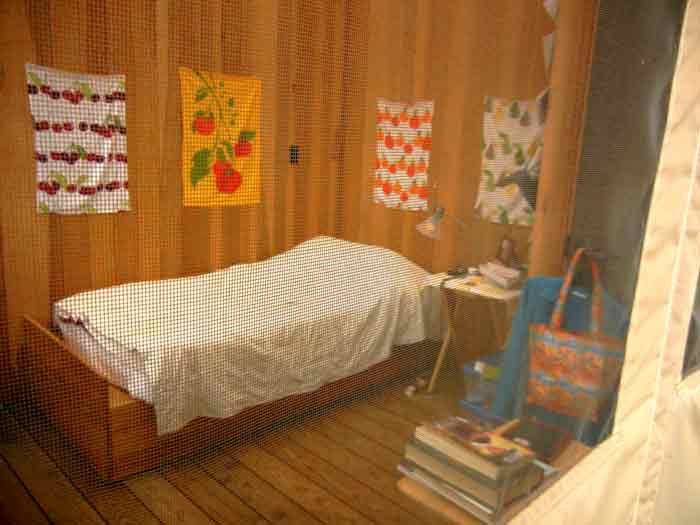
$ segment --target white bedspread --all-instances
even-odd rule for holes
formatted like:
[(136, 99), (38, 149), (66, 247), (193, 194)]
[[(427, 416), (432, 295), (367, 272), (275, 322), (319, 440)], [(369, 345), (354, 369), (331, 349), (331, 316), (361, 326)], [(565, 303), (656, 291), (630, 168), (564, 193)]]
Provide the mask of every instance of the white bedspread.
[(80, 346), (97, 345), (101, 351), (92, 361), (130, 394), (154, 405), (159, 434), (175, 431), (198, 416), (227, 417), (253, 405), (312, 390), (332, 381), (364, 370), (389, 357), (393, 345), (419, 342), (427, 337), (421, 301), (421, 288), (428, 273), (391, 250), (321, 236), (303, 243), (288, 252), (258, 263), (238, 265), (202, 276), (129, 284), (79, 294), (55, 303), (54, 317), (69, 342)]

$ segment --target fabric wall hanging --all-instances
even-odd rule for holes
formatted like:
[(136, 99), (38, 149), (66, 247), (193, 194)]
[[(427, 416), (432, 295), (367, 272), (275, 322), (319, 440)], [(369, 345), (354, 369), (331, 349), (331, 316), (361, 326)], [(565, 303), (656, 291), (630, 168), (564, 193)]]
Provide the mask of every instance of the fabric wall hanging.
[(434, 108), (434, 101), (420, 101), (410, 104), (378, 99), (376, 111), (376, 147), (374, 187), (374, 202), (382, 204), (389, 208), (417, 211), (427, 209), (429, 167), (432, 144), (432, 119)]
[(531, 100), (519, 100), (489, 97), (485, 97), (483, 128), (482, 161), (482, 173), (479, 193), (476, 205), (477, 216), (490, 221), (505, 224), (531, 225), (533, 221), (542, 149), (543, 132), (547, 109), (548, 90)]
[(35, 131), (35, 156), (37, 163), (37, 208), (39, 213), (76, 214), (87, 213), (110, 213), (129, 210), (127, 156), (125, 75), (89, 75), (62, 71), (26, 63), (29, 106)]
[(546, 26), (545, 33), (543, 37), (543, 47), (545, 67), (545, 72), (548, 78), (549, 76), (554, 52), (555, 30), (555, 23), (558, 7), (558, 0), (543, 0), (543, 4), (546, 11), (550, 18), (549, 22)]
[(260, 140), (259, 133), (261, 102), (261, 81), (251, 77), (240, 77), (180, 68), (183, 128), (183, 205), (210, 207), (246, 205), (259, 203), (261, 198), (260, 155)]
[(543, 4), (548, 13), (552, 19), (555, 19), (557, 14), (558, 6), (558, 0), (543, 0)]

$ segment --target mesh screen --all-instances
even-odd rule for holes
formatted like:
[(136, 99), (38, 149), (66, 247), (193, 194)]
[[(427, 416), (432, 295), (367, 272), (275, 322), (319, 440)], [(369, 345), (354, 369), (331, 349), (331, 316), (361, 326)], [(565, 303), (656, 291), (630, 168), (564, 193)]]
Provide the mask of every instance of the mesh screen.
[[(611, 430), (610, 399), (593, 425), (588, 405), (583, 416), (550, 419), (525, 405), (499, 420), (492, 411), (497, 387), (525, 395), (527, 359), (504, 361), (503, 351), (527, 343), (528, 323), (542, 322), (522, 303), (530, 253), (543, 136), (534, 132), (513, 140), (497, 132), (504, 118), (519, 130), (542, 124), (549, 108), (542, 40), (553, 27), (542, 1), (442, 2), (424, 0), (9, 1), (5, 50), (8, 129), (4, 137), (12, 143), (2, 200), (0, 311), (3, 399), (0, 477), (7, 488), (0, 510), (8, 522), (135, 523), (452, 523), (435, 508), (446, 500), (486, 520), (517, 511), (558, 476), (532, 468), (533, 454), (564, 471)], [(488, 464), (482, 470), (420, 439), (417, 427), (448, 435)], [(513, 167), (491, 176), (481, 166), (502, 154), (513, 158)], [(578, 120), (560, 142), (561, 150), (578, 151)], [(476, 268), (496, 258), (521, 272), (514, 283), (504, 268)], [(419, 487), (446, 479), (453, 492), (440, 496)], [(575, 71), (575, 85), (587, 85), (586, 54)], [(485, 443), (473, 437), (496, 429), (508, 440)], [(612, 322), (614, 335), (624, 339), (624, 307)], [(580, 90), (569, 98), (579, 118), (586, 95)], [(460, 442), (459, 428), (433, 426), (434, 421), (468, 426), (469, 436)], [(590, 303), (583, 303), (582, 326), (590, 321)], [(500, 478), (517, 471), (505, 490)], [(578, 293), (592, 295), (585, 278)], [(519, 427), (502, 426), (517, 418)]]

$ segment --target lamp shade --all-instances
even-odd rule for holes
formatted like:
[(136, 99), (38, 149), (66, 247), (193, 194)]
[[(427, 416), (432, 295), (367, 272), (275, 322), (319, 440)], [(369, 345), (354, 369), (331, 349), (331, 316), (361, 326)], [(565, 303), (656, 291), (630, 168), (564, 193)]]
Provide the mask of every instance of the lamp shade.
[(436, 240), (440, 240), (440, 223), (444, 215), (444, 208), (437, 208), (435, 212), (428, 218), (417, 225), (416, 230), (423, 235), (428, 238)]

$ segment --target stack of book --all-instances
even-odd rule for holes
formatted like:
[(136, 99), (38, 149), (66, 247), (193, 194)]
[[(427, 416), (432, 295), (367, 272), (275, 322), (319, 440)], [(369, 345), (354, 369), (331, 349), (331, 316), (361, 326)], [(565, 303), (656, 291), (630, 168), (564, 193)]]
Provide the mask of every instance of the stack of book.
[(406, 446), (404, 458), (399, 466), (399, 471), (408, 478), (428, 489), (487, 523), (497, 523), (506, 506), (518, 499), (529, 494), (547, 477), (557, 471), (539, 460), (535, 451), (522, 443), (528, 442), (513, 437), (514, 431), (522, 423), (517, 420), (488, 431), (473, 421), (458, 417), (451, 417), (419, 426)]
[(489, 262), (478, 267), (480, 273), (490, 282), (504, 289), (509, 289), (517, 285), (521, 282), (521, 274), (518, 270), (504, 266), (500, 263)]

